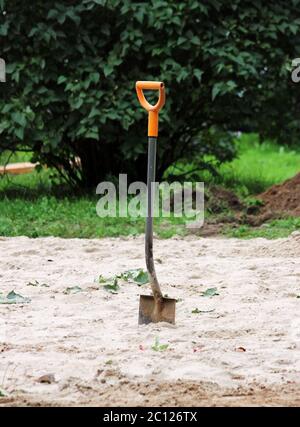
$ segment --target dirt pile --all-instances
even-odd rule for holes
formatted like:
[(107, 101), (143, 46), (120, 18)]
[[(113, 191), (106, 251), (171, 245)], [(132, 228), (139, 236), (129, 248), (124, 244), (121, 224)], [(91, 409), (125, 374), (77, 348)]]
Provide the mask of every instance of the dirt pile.
[[(242, 224), (246, 224), (257, 227), (268, 221), (279, 218), (290, 217), (300, 217), (300, 173), (294, 177), (285, 181), (281, 184), (274, 185), (264, 192), (256, 196), (255, 204), (249, 204), (241, 200), (233, 191), (217, 185), (208, 185), (205, 189), (205, 209), (210, 215), (206, 217), (204, 225), (201, 229), (197, 228), (188, 230), (192, 234), (198, 234), (204, 237), (216, 235), (222, 232), (225, 226), (229, 224), (236, 226)], [(175, 196), (171, 201), (171, 209), (174, 210), (174, 206)], [(196, 199), (196, 193), (193, 191), (193, 203)], [(180, 200), (182, 196), (181, 193), (177, 193)]]
[(220, 186), (210, 186), (207, 191), (205, 197), (206, 208), (212, 213), (218, 214), (224, 212), (224, 210), (240, 211), (245, 207), (238, 197), (234, 192), (230, 190)]
[(263, 206), (260, 210), (260, 213), (269, 213), (275, 216), (300, 216), (300, 172), (294, 177), (287, 180), (284, 183), (273, 186), (263, 193), (257, 197), (263, 202)]

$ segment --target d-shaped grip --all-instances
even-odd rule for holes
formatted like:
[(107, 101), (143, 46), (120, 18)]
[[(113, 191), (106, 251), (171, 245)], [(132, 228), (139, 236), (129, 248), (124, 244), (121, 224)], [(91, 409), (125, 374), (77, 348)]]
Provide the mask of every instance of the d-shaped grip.
[[(148, 137), (158, 137), (158, 114), (160, 110), (163, 106), (165, 102), (165, 88), (163, 82), (145, 81), (137, 81), (136, 84), (136, 89), (138, 98), (140, 103), (149, 113), (148, 118)], [(155, 105), (151, 105), (146, 99), (144, 95), (143, 90), (159, 90), (159, 97), (157, 102)]]

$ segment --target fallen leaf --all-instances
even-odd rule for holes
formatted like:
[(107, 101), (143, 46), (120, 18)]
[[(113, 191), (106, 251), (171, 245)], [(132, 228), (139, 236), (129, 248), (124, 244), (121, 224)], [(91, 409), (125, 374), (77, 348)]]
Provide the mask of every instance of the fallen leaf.
[(117, 294), (120, 288), (118, 284), (118, 280), (115, 277), (112, 283), (108, 283), (104, 285), (104, 289), (113, 294)]
[(0, 304), (17, 304), (30, 303), (31, 301), (31, 299), (26, 297), (23, 297), (22, 295), (15, 293), (14, 289), (13, 291), (9, 292), (5, 298), (1, 293), (0, 296)]
[(117, 294), (120, 288), (118, 282), (118, 277), (116, 276), (107, 278), (102, 275), (100, 275), (98, 279), (98, 283), (105, 285), (102, 287), (107, 291), (113, 294)]
[(99, 275), (98, 282), (101, 283), (105, 283), (110, 280), (111, 280), (110, 278), (106, 278), (102, 275)]
[(65, 294), (74, 294), (84, 291), (78, 286), (73, 286), (75, 287), (70, 287), (66, 288), (63, 292)]
[(154, 345), (151, 346), (152, 350), (157, 351), (165, 351), (169, 346), (169, 344), (160, 344), (159, 338), (157, 337), (156, 337)]
[(246, 349), (243, 347), (237, 347), (235, 350), (235, 351), (240, 352), (246, 352)]
[(6, 397), (7, 395), (7, 394), (4, 390), (0, 388), (0, 397)]
[(197, 308), (196, 308), (190, 313), (194, 314), (209, 313), (216, 311), (214, 310), (216, 309), (208, 310), (200, 310)]
[(132, 269), (120, 274), (119, 277), (125, 280), (126, 281), (135, 283), (139, 286), (149, 283), (149, 280), (148, 273), (141, 268), (137, 268), (139, 269)]
[(25, 285), (27, 286), (31, 286), (38, 287), (38, 286), (45, 287), (51, 287), (48, 284), (44, 283), (40, 284), (36, 279), (34, 282), (29, 282)]
[(197, 352), (203, 350), (204, 346), (205, 345), (199, 345), (193, 348), (193, 352)]
[(217, 293), (217, 288), (209, 288), (205, 290), (205, 291), (201, 293), (201, 296), (206, 297), (211, 297), (219, 295), (218, 291)]
[(28, 286), (32, 286), (36, 287), (40, 284), (39, 283), (36, 279), (34, 282), (29, 282), (25, 285)]
[(43, 375), (37, 379), (37, 382), (47, 384), (51, 384), (55, 382), (55, 376), (52, 374), (46, 374), (44, 375)]

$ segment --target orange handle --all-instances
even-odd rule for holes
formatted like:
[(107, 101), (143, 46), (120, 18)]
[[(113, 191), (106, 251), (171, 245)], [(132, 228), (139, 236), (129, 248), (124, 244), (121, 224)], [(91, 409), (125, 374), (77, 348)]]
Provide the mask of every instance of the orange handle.
[[(149, 113), (148, 118), (148, 137), (158, 137), (158, 114), (160, 110), (163, 106), (165, 102), (165, 88), (163, 82), (145, 81), (137, 81), (136, 84), (136, 89), (138, 98), (140, 103)], [(159, 98), (156, 104), (152, 105), (147, 101), (144, 95), (143, 90), (159, 90)]]

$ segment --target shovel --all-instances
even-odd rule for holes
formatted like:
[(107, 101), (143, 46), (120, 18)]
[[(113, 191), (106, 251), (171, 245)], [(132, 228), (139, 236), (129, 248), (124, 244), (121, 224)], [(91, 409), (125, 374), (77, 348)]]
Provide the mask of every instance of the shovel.
[[(156, 156), (156, 151), (158, 131), (158, 114), (165, 102), (165, 92), (164, 83), (160, 82), (144, 81), (138, 81), (136, 84), (137, 95), (140, 103), (148, 112), (148, 155), (147, 178), (147, 210), (145, 240), (145, 253), (147, 270), (153, 296), (147, 295), (140, 295), (139, 318), (138, 323), (143, 324), (154, 323), (162, 321), (175, 324), (175, 310), (176, 300), (163, 297), (157, 278), (154, 265), (153, 254), (153, 218), (155, 174)], [(155, 105), (151, 105), (146, 99), (142, 90), (159, 90), (159, 99)]]

